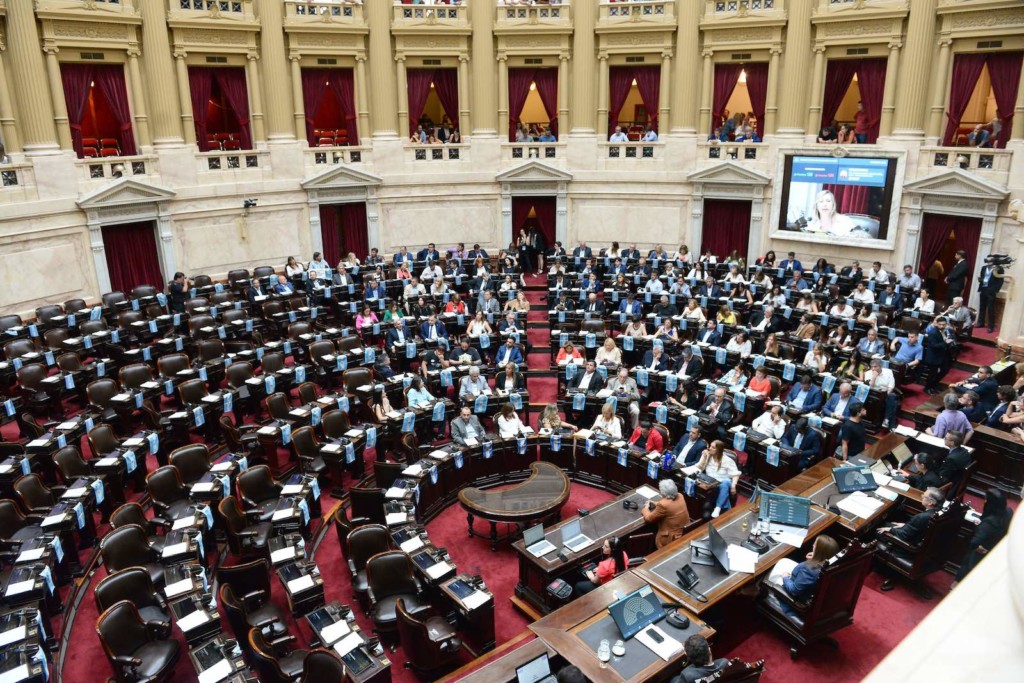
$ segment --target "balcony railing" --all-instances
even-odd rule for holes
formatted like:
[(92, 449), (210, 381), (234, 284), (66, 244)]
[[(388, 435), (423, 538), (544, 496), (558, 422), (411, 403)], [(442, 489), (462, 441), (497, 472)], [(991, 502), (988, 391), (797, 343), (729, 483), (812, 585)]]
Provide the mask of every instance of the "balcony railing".
[(978, 172), (983, 177), (1005, 184), (1008, 180), (1013, 154), (1013, 150), (985, 148), (926, 146), (921, 148), (920, 159), (918, 170), (923, 174), (933, 173), (946, 169), (959, 168)]
[(199, 172), (220, 172), (250, 170), (258, 170), (269, 165), (269, 155), (266, 151), (258, 150), (232, 150), (230, 151), (217, 151), (201, 152), (196, 155), (199, 161)]
[(706, 0), (707, 12), (710, 14), (733, 14), (744, 15), (750, 12), (763, 12), (783, 9), (783, 0)]
[(599, 22), (613, 24), (631, 21), (642, 21), (651, 20), (660, 21), (674, 17), (674, 2), (663, 0), (653, 1), (653, 0), (633, 2), (609, 2), (602, 0), (599, 9)]
[(343, 3), (335, 1), (325, 0), (312, 1), (308, 0), (285, 0), (285, 19), (300, 23), (318, 22), (329, 23), (333, 22), (354, 23), (362, 23), (364, 19), (364, 12), (362, 3)]
[(663, 145), (659, 143), (645, 142), (630, 142), (622, 143), (604, 142), (599, 144), (600, 153), (602, 157), (610, 159), (652, 159), (660, 157)]
[(569, 1), (560, 4), (538, 5), (499, 5), (497, 9), (497, 23), (507, 26), (528, 25), (569, 25), (571, 21)]
[(32, 165), (27, 163), (11, 163), (7, 164), (0, 164), (0, 203), (14, 203), (37, 200), (34, 177), (34, 169)]
[(81, 174), (87, 180), (110, 180), (122, 177), (154, 175), (157, 171), (156, 164), (157, 159), (156, 155), (137, 155), (131, 156), (86, 158), (75, 161), (77, 167), (82, 169)]
[(698, 159), (717, 160), (754, 161), (767, 158), (767, 149), (763, 143), (741, 142), (726, 142), (708, 141), (698, 143)]
[(464, 5), (416, 5), (400, 3), (396, 3), (393, 8), (393, 25), (402, 26), (413, 26), (422, 24), (448, 26), (468, 26), (468, 7)]
[(306, 164), (316, 166), (363, 164), (370, 162), (368, 154), (371, 148), (365, 147), (341, 146), (339, 147), (318, 147), (307, 150), (306, 155)]
[(407, 156), (410, 160), (418, 162), (423, 161), (468, 161), (470, 144), (418, 145), (406, 144)]
[(542, 159), (551, 160), (565, 158), (565, 143), (549, 142), (537, 142), (525, 143), (502, 143), (503, 158), (517, 161), (524, 159)]
[(186, 11), (200, 11), (214, 13), (232, 13), (241, 14), (246, 13), (246, 5), (251, 5), (251, 0), (171, 0), (171, 8)]

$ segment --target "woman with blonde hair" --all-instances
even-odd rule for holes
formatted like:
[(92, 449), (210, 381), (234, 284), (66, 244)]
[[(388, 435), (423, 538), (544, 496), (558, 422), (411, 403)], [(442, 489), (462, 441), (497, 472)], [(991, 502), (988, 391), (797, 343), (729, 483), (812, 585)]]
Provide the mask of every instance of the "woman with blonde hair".
[(619, 418), (615, 415), (615, 410), (611, 402), (607, 402), (602, 406), (601, 413), (595, 421), (592, 427), (592, 431), (602, 433), (607, 435), (611, 438), (617, 440), (622, 438), (621, 425)]
[(622, 353), (612, 337), (607, 337), (602, 345), (597, 351), (595, 357), (595, 361), (598, 365), (617, 366), (622, 363)]

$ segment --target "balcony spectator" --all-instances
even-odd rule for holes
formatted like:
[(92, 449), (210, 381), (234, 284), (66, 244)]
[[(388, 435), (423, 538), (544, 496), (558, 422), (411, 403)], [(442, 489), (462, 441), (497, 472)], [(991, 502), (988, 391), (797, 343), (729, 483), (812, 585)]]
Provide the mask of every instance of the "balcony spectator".
[(645, 132), (642, 138), (642, 142), (658, 142), (658, 134), (653, 129), (649, 123), (645, 128)]
[(615, 143), (624, 143), (628, 141), (628, 137), (623, 131), (621, 126), (616, 126), (615, 131), (610, 137), (608, 141)]
[(821, 128), (816, 141), (821, 144), (835, 144), (837, 141), (837, 129), (835, 119), (830, 124)]

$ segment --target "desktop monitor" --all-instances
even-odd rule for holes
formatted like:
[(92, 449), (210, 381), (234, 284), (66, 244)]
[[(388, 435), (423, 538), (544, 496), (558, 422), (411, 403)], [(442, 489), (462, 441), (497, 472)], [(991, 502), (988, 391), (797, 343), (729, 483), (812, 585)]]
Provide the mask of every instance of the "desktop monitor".
[(610, 614), (624, 639), (628, 639), (635, 635), (643, 629), (665, 617), (665, 612), (660, 600), (649, 584), (637, 590), (610, 604), (608, 608)]
[(806, 498), (771, 492), (773, 493), (762, 493), (760, 499), (759, 518), (774, 523), (805, 528), (809, 526), (811, 500)]
[(833, 468), (832, 473), (835, 484), (839, 493), (844, 494), (860, 491), (872, 491), (879, 488), (870, 470), (856, 467), (841, 467), (839, 468)]

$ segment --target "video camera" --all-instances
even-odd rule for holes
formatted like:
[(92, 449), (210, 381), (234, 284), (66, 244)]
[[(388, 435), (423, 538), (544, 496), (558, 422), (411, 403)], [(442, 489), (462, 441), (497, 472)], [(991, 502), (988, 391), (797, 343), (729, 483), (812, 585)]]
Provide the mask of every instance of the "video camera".
[(1016, 259), (1008, 254), (990, 254), (984, 258), (985, 263), (997, 266), (1007, 266), (1012, 265)]

